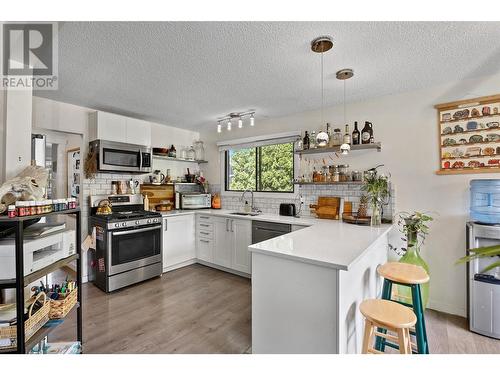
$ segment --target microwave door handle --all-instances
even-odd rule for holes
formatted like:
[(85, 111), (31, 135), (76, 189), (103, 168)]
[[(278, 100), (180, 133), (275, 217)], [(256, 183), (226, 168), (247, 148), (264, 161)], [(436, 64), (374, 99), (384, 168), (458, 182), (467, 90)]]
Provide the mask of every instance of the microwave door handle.
[(139, 170), (142, 170), (142, 166), (143, 162), (142, 153), (141, 149), (139, 149)]

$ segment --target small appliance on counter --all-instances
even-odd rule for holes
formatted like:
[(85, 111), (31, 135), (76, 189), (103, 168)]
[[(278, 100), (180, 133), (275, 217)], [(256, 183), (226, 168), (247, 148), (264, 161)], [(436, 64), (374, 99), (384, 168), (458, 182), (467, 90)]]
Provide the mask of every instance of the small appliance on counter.
[(194, 193), (196, 192), (188, 193), (176, 192), (176, 200), (175, 205), (176, 209), (181, 209), (185, 210), (194, 209), (200, 209), (211, 208), (212, 203), (211, 198), (211, 194), (207, 193)]
[(295, 204), (289, 203), (281, 203), (279, 209), (279, 215), (284, 216), (293, 216), (293, 217), (297, 215), (296, 210), (296, 208)]
[[(499, 257), (489, 257), (477, 259), (468, 263), (467, 267), (468, 311), (469, 327), (471, 331), (487, 336), (500, 339), (500, 266), (485, 273), (480, 273), (483, 269), (494, 261), (498, 261)], [(467, 249), (496, 245), (500, 245), (500, 179), (484, 179), (482, 180), (472, 180), (470, 184), (471, 190), (471, 199), (470, 214), (472, 221), (467, 223), (466, 227)]]
[[(161, 213), (143, 210), (143, 198), (141, 194), (133, 195), (90, 196), (91, 212), (90, 223), (91, 231), (95, 228), (96, 232), (95, 273), (94, 284), (105, 292), (110, 292), (138, 282), (162, 275), (162, 232)], [(109, 201), (113, 212), (105, 214), (98, 214), (99, 205), (104, 201)]]

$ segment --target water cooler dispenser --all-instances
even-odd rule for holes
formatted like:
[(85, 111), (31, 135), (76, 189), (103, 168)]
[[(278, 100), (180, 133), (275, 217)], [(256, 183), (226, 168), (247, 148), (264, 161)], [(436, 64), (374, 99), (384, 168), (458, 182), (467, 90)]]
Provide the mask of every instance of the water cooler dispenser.
[[(494, 261), (498, 261), (500, 257), (496, 256), (476, 260), (468, 263), (467, 270), (468, 304), (469, 329), (480, 334), (500, 339), (500, 271), (499, 267), (485, 273), (480, 273), (483, 269)], [(500, 244), (500, 179), (485, 179), (483, 180), (472, 180), (470, 185), (471, 191), (471, 200), (470, 211), (471, 221), (467, 223), (467, 249), (489, 246)]]

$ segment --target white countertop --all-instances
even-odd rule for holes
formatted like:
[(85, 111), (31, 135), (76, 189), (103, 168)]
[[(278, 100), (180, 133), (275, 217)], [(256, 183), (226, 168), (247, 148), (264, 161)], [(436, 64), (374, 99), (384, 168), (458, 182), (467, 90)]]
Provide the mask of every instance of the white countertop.
[(384, 224), (378, 227), (362, 226), (344, 223), (336, 220), (319, 219), (310, 217), (290, 217), (263, 213), (256, 216), (244, 216), (231, 214), (232, 210), (203, 209), (205, 210), (181, 211), (172, 211), (162, 214), (162, 216), (170, 216), (192, 214), (196, 213), (226, 217), (234, 219), (253, 220), (300, 225), (308, 227), (284, 235), (249, 246), (250, 251), (304, 262), (338, 269), (347, 270), (357, 261), (370, 246), (383, 236), (387, 235), (392, 226), (391, 224)]

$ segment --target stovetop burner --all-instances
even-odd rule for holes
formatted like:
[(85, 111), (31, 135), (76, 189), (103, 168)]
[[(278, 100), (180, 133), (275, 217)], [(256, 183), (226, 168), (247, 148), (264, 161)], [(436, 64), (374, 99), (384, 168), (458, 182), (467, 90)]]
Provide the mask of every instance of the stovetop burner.
[(95, 215), (98, 217), (106, 221), (115, 221), (135, 219), (139, 218), (143, 218), (160, 217), (161, 215), (160, 213), (142, 210), (137, 211), (127, 211), (115, 212), (111, 214), (107, 215)]

